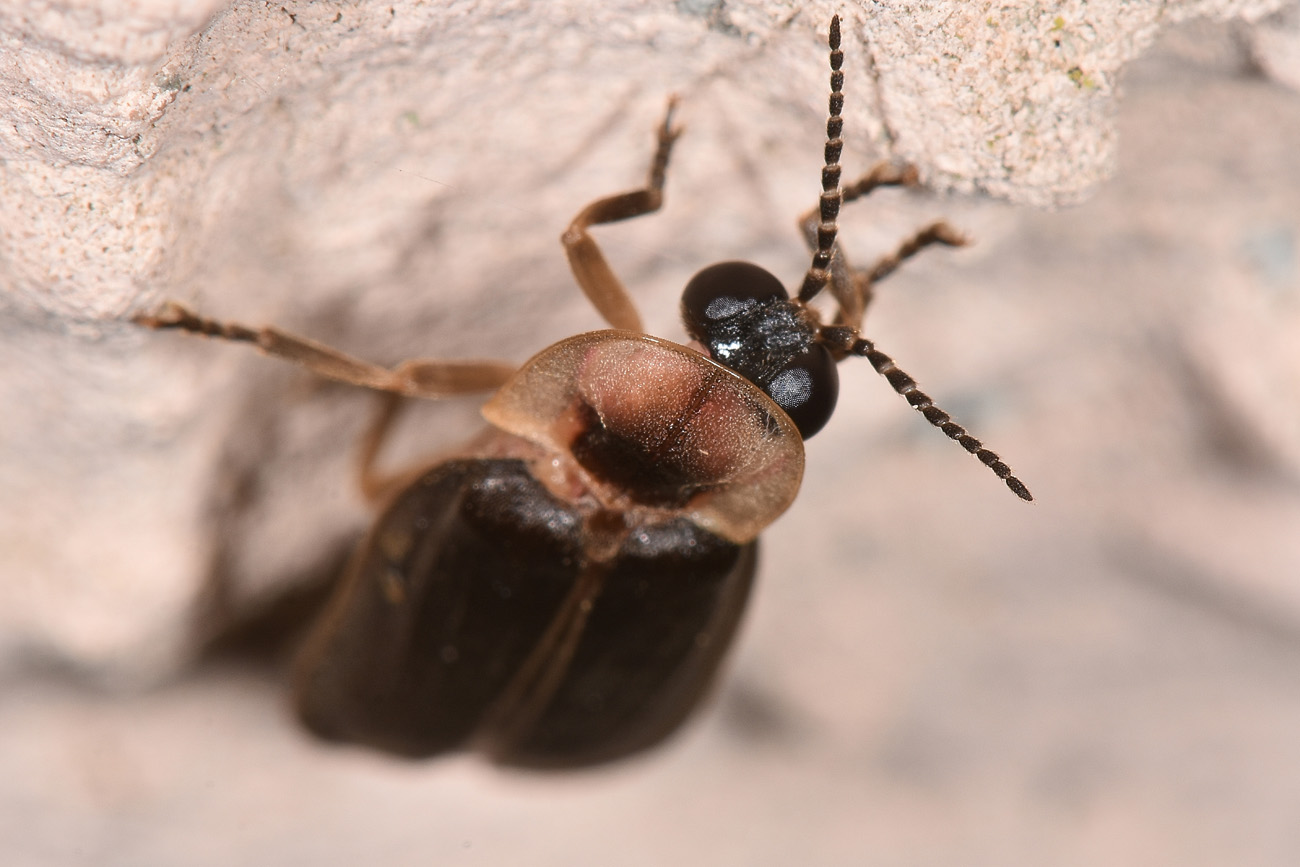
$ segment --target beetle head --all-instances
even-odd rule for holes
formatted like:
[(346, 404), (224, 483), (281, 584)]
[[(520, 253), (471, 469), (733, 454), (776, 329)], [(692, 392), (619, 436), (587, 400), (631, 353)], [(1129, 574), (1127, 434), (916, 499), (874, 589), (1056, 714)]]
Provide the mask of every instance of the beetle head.
[(681, 312), (687, 332), (706, 349), (712, 359), (742, 375), (763, 390), (792, 420), (805, 440), (817, 432), (828, 422), (837, 402), (839, 383), (835, 360), (830, 351), (818, 341), (819, 325), (815, 313), (800, 302), (792, 301), (778, 279), (765, 269), (747, 262), (734, 261), (715, 264), (700, 271), (689, 281), (682, 295)]

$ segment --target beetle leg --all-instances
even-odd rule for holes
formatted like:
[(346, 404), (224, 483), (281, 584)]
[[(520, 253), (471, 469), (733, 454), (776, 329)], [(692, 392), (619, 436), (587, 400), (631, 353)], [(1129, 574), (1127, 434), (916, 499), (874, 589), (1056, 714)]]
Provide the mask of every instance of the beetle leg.
[(427, 468), (427, 464), (421, 464), (418, 470), (408, 470), (395, 473), (383, 473), (377, 469), (378, 455), (406, 401), (399, 395), (388, 392), (378, 395), (379, 402), (369, 426), (363, 435), (357, 456), (356, 475), (358, 486), (365, 499), (372, 504), (379, 503), (390, 492), (409, 479), (414, 472), (424, 472)]
[[(870, 285), (858, 286), (854, 270), (847, 260), (841, 244), (837, 242), (834, 246), (830, 269), (830, 290), (840, 310), (837, 322), (855, 327), (859, 325), (870, 294)], [(843, 186), (841, 190), (842, 204), (848, 204), (882, 186), (912, 186), (918, 181), (914, 167), (900, 168), (888, 162), (881, 162), (855, 182)], [(799, 221), (800, 230), (810, 250), (817, 250), (820, 207), (815, 207), (803, 214)]]
[(574, 276), (584, 293), (604, 319), (615, 328), (640, 332), (642, 328), (641, 319), (626, 289), (611, 268), (588, 230), (591, 226), (619, 221), (657, 211), (662, 205), (666, 170), (673, 144), (682, 131), (681, 126), (673, 126), (672, 119), (678, 99), (674, 96), (669, 99), (667, 111), (657, 133), (657, 147), (651, 162), (646, 185), (640, 189), (599, 199), (586, 206), (572, 221), (561, 237)]
[[(850, 265), (840, 244), (836, 243), (830, 269), (831, 280), (829, 286), (839, 308), (835, 323), (859, 329), (864, 313), (872, 298), (875, 283), (892, 273), (906, 260), (927, 246), (938, 243), (960, 247), (969, 241), (944, 221), (936, 221), (903, 242), (892, 252), (881, 257), (871, 267), (858, 269)], [(912, 187), (918, 185), (918, 173), (914, 166), (899, 167), (882, 161), (855, 182), (842, 187), (842, 197), (845, 204), (863, 197), (879, 187), (892, 186)], [(819, 209), (814, 208), (804, 214), (799, 221), (800, 229), (810, 249), (817, 249)]]
[(891, 253), (882, 256), (871, 266), (861, 272), (860, 278), (866, 281), (869, 286), (891, 274), (907, 259), (926, 247), (936, 244), (958, 247), (968, 244), (970, 240), (945, 221), (939, 220), (925, 227), (903, 242)]
[(355, 385), (412, 397), (435, 398), (493, 390), (503, 384), (514, 371), (515, 366), (502, 361), (465, 361), (426, 359), (409, 360), (390, 369), (354, 358), (323, 344), (271, 327), (253, 328), (203, 317), (175, 302), (168, 301), (158, 313), (136, 316), (133, 322), (155, 329), (176, 329), (215, 338), (252, 344), (265, 354), (298, 364), (321, 376)]

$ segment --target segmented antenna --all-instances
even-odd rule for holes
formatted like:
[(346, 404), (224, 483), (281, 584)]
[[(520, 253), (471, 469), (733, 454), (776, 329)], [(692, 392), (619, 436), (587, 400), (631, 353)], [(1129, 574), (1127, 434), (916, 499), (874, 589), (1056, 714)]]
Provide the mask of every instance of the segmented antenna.
[(817, 248), (798, 294), (799, 301), (806, 302), (816, 296), (827, 284), (830, 278), (829, 268), (837, 232), (837, 219), (842, 200), (839, 184), (841, 173), (839, 162), (843, 146), (842, 134), (843, 124), (841, 115), (844, 101), (843, 92), (844, 75), (842, 69), (844, 55), (841, 49), (840, 19), (837, 14), (831, 20), (828, 34), (831, 92), (828, 105), (827, 136), (822, 174), (822, 191), (820, 199), (820, 222), (817, 229)]
[(1023, 500), (1032, 501), (1033, 497), (1027, 488), (998, 456), (936, 405), (928, 395), (921, 391), (912, 377), (900, 369), (888, 355), (876, 349), (872, 342), (859, 336), (846, 350), (852, 354), (867, 358), (878, 373), (885, 377), (896, 392), (902, 396), (932, 424), (975, 456), (999, 478), (1003, 480), (1010, 490)]

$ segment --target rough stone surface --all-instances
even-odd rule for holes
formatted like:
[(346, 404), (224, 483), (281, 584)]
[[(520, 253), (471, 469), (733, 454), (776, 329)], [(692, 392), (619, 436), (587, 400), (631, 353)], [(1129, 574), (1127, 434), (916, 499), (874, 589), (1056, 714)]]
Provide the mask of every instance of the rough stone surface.
[[(296, 577), (325, 567), (365, 513), (337, 481), (345, 478), (347, 441), (364, 416), (363, 398), (316, 384), (233, 350), (141, 333), (120, 320), (171, 295), (216, 315), (295, 328), (386, 362), (414, 355), (501, 355), (518, 361), (554, 338), (600, 324), (575, 296), (554, 239), (558, 229), (585, 201), (636, 182), (666, 93), (681, 93), (688, 132), (675, 161), (666, 212), (607, 241), (659, 333), (676, 334), (671, 296), (685, 273), (720, 256), (772, 255), (793, 275), (798, 255), (786, 225), (814, 197), (826, 75), (822, 32), (833, 4), (683, 2), (669, 6), (629, 2), (592, 4), (464, 3), (19, 4), (2, 13), (0, 219), (4, 444), (1, 542), (0, 660), (29, 651), (128, 677), (168, 668), (202, 631)], [(1031, 203), (1074, 199), (1112, 171), (1116, 138), (1113, 117), (1119, 71), (1168, 22), (1195, 15), (1259, 17), (1278, 3), (865, 4), (845, 11), (850, 173), (883, 156), (915, 161), (933, 186), (980, 190)], [(1291, 19), (1274, 16), (1255, 34), (1259, 57), (1280, 58), (1277, 36)], [(469, 429), (470, 408), (434, 411)]]
[[(968, 250), (931, 252), (883, 285), (869, 335), (1016, 468), (1039, 498), (1027, 507), (907, 410), (865, 365), (846, 370), (841, 411), (810, 446), (802, 498), (768, 534), (756, 602), (719, 702), (683, 739), (642, 762), (573, 778), (503, 776), (467, 759), (412, 766), (312, 744), (285, 717), (278, 677), (216, 661), (145, 693), (95, 692), (105, 677), (136, 682), (175, 668), (201, 637), (294, 581), (329, 569), (365, 518), (347, 464), (370, 401), (236, 348), (143, 332), (113, 320), (171, 295), (242, 322), (274, 321), (385, 362), (420, 354), (525, 356), (560, 336), (600, 325), (571, 287), (555, 236), (582, 203), (639, 180), (666, 91), (680, 91), (688, 130), (675, 157), (664, 213), (599, 233), (657, 333), (675, 336), (675, 292), (695, 268), (722, 257), (750, 257), (792, 280), (807, 265), (790, 220), (814, 199), (825, 72), (819, 35), (827, 7), (548, 4), (549, 26), (525, 5), (315, 5), (26, 6), (4, 10), (0, 202), (0, 643), (0, 858), (5, 864), (478, 863), (482, 864), (1296, 864), (1294, 734), (1300, 722), (1300, 536), (1300, 101), (1287, 51), (1296, 11), (1249, 4), (1124, 4), (1132, 31), (1106, 30), (1106, 3), (1072, 19), (1064, 3), (1031, 20), (1039, 49), (1061, 15), (1075, 39), (1091, 25), (1107, 91), (1068, 90), (1033, 67), (1045, 92), (983, 164), (970, 157), (972, 105), (996, 119), (1007, 104), (918, 70), (952, 123), (928, 125), (889, 40), (950, 36), (924, 6), (851, 9), (849, 173), (890, 152), (917, 159), (930, 182), (1032, 200), (1076, 197), (1118, 160), (1119, 173), (1083, 205), (1052, 214), (973, 198), (886, 193), (845, 211), (847, 244), (861, 261), (941, 214), (977, 239)], [(476, 426), (474, 401), (413, 412), (393, 459), (442, 449)], [(998, 58), (984, 30), (984, 63), (971, 65), (914, 46), (914, 56), (984, 77)], [(1252, 19), (1159, 28), (1172, 18), (1232, 11)], [(974, 28), (971, 6), (953, 4), (948, 18)], [(51, 661), (92, 675), (59, 678)]]
[(1300, 5), (1292, 4), (1259, 21), (1248, 33), (1255, 60), (1263, 72), (1273, 79), (1300, 91)]

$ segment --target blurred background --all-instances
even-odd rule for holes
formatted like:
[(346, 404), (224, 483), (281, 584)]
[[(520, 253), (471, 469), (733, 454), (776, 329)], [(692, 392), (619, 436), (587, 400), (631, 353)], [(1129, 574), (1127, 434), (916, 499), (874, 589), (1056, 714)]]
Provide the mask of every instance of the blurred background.
[[(1009, 462), (1038, 498), (1028, 506), (910, 410), (865, 363), (845, 365), (838, 415), (809, 445), (801, 499), (764, 535), (756, 596), (715, 699), (677, 739), (638, 760), (574, 775), (503, 773), (468, 755), (415, 764), (312, 742), (288, 716), (284, 688), (286, 586), (316, 586), (335, 569), (365, 520), (348, 473), (351, 444), (371, 401), (234, 348), (123, 329), (100, 338), (102, 352), (148, 356), (179, 368), (163, 397), (199, 403), (236, 380), (245, 388), (185, 477), (220, 480), (196, 509), (207, 539), (199, 607), (181, 608), (190, 651), (138, 667), (90, 664), (21, 643), (0, 677), (0, 856), (7, 865), (436, 864), (1292, 865), (1300, 858), (1300, 320), (1300, 95), (1263, 73), (1236, 24), (1197, 21), (1170, 29), (1123, 73), (1117, 111), (1119, 171), (1082, 204), (1053, 212), (968, 196), (886, 191), (845, 210), (845, 248), (863, 264), (927, 221), (944, 216), (975, 239), (968, 249), (928, 251), (882, 285), (864, 330), (941, 404)], [(217, 315), (276, 322), (378, 357), (497, 355), (520, 360), (563, 335), (600, 326), (570, 284), (556, 237), (577, 206), (640, 179), (666, 89), (645, 86), (595, 129), (571, 159), (545, 161), (549, 192), (493, 177), (433, 200), (394, 279), (359, 296), (344, 277), (324, 299), (291, 294), (315, 276), (287, 256), (280, 267), (256, 202), (247, 202), (252, 253), (226, 238), (224, 270), (196, 276), (178, 295)], [(677, 340), (676, 295), (694, 270), (720, 258), (751, 258), (793, 283), (807, 263), (792, 220), (815, 200), (825, 68), (811, 68), (808, 101), (776, 108), (781, 151), (747, 140), (723, 168), (691, 146), (726, 136), (724, 104), (743, 112), (742, 83), (722, 75), (687, 99), (664, 212), (598, 234), (656, 333)], [(414, 410), (394, 448), (393, 462), (445, 448), (477, 425), (473, 400)], [(173, 409), (138, 430), (157, 450), (190, 421)], [(441, 287), (437, 307), (404, 317), (399, 301), (415, 282)], [(438, 183), (439, 166), (396, 166), (402, 184)], [(849, 177), (880, 155), (861, 142), (844, 160)], [(255, 273), (254, 289), (237, 298), (212, 288)], [(150, 477), (139, 496), (167, 499), (165, 480)], [(519, 159), (544, 159), (546, 140), (532, 138)], [(297, 204), (341, 213), (347, 200)], [(283, 294), (257, 295), (256, 286), (278, 281)], [(692, 224), (672, 209), (693, 199)], [(520, 232), (543, 240), (512, 250)], [(73, 510), (56, 516), (76, 535)]]

